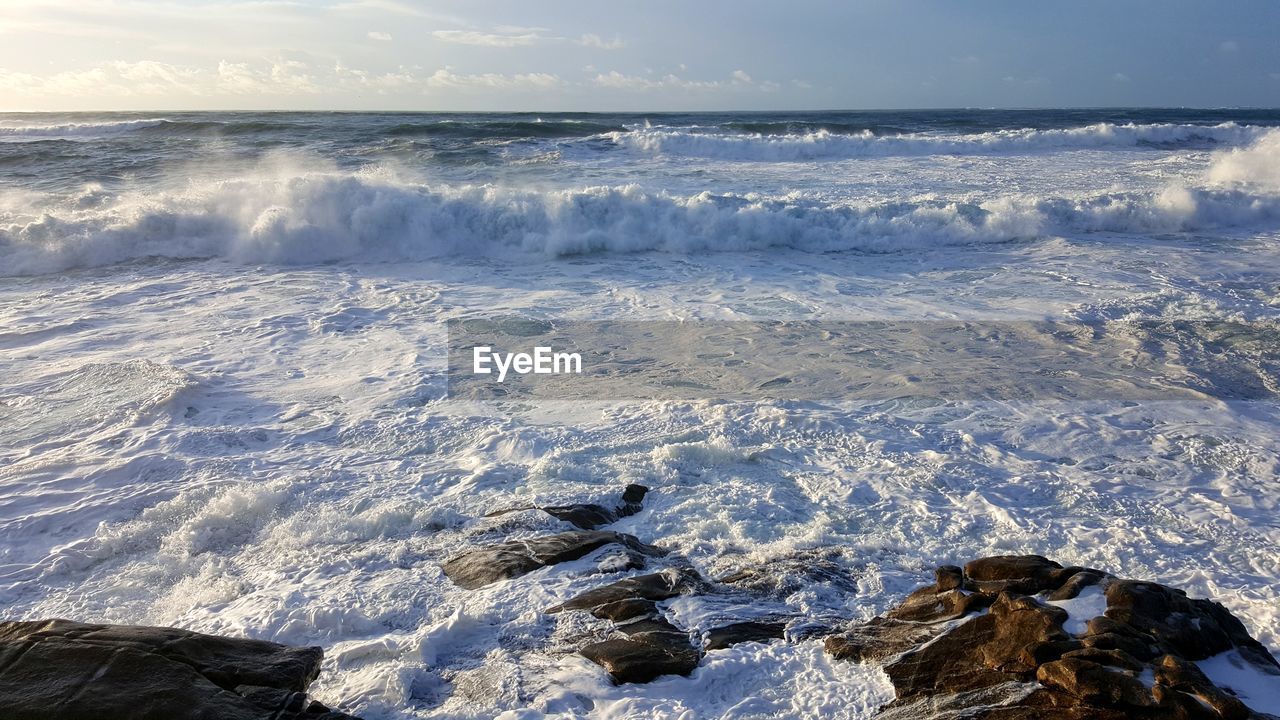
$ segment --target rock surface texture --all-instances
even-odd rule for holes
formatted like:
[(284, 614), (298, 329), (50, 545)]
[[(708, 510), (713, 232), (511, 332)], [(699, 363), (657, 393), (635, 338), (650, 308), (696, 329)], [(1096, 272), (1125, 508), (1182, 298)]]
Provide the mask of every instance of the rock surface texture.
[(0, 622), (0, 717), (10, 720), (356, 720), (307, 698), (305, 691), (318, 674), (323, 652), (319, 647), (296, 648), (262, 641), (219, 637), (169, 628), (83, 624), (62, 619), (24, 622)]
[(607, 531), (583, 530), (491, 545), (467, 552), (444, 563), (443, 571), (455, 584), (466, 589), (476, 589), (492, 583), (521, 576), (540, 568), (581, 558), (595, 550), (610, 544), (618, 544), (629, 554), (631, 568), (643, 567), (645, 557), (658, 557), (666, 554), (661, 549), (644, 543), (630, 535)]
[(1280, 665), (1223, 606), (1156, 583), (1122, 579), (1095, 569), (1062, 566), (1041, 556), (999, 556), (975, 560), (964, 567), (940, 566), (934, 584), (918, 589), (884, 615), (827, 638), (824, 646), (833, 657), (880, 664), (895, 687), (896, 699), (879, 712), (883, 720), (962, 718), (1001, 720), (1135, 719), (1246, 720), (1273, 717), (1259, 713), (1221, 678), (1216, 685), (1196, 663), (1228, 652), (1239, 667), (1240, 684), (1274, 681), (1280, 687)]
[(592, 530), (637, 513), (642, 509), (642, 502), (649, 489), (643, 485), (629, 484), (623, 491), (620, 504), (612, 508), (597, 504), (579, 503), (560, 506), (526, 506), (496, 511), (488, 514), (487, 518), (528, 510), (539, 510), (585, 530)]

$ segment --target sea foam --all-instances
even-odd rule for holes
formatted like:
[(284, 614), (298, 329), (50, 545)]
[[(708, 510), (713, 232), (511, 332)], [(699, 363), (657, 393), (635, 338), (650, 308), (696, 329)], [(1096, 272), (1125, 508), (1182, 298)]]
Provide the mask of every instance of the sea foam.
[(788, 248), (812, 252), (898, 252), (952, 245), (1005, 242), (1087, 232), (1146, 234), (1270, 228), (1280, 223), (1280, 188), (1273, 171), (1280, 161), (1280, 130), (1249, 147), (1220, 155), (1199, 185), (1171, 184), (1158, 191), (1125, 191), (1073, 196), (1000, 195), (986, 199), (918, 199), (902, 201), (831, 201), (819, 194), (792, 193), (782, 196), (703, 192), (686, 196), (651, 190), (633, 184), (557, 190), (508, 189), (489, 185), (428, 185), (399, 179), (391, 173), (304, 169), (207, 182), (164, 193), (110, 193), (93, 188), (91, 203), (77, 197), (24, 210), (11, 208), (0, 215), (0, 251), (5, 275), (34, 275), (149, 258), (221, 258), (242, 263), (303, 264), (340, 261), (381, 262), (470, 255), (510, 261), (526, 261), (590, 253), (654, 251), (691, 254)]
[(1188, 124), (1125, 124), (1099, 123), (1075, 128), (1002, 130), (961, 135), (916, 133), (879, 135), (868, 130), (856, 133), (836, 133), (823, 129), (803, 133), (783, 134), (728, 134), (686, 129), (643, 128), (624, 132), (607, 133), (604, 137), (625, 148), (646, 153), (739, 161), (784, 162), (849, 159), (863, 157), (914, 156), (947, 154), (962, 155), (1029, 152), (1071, 149), (1102, 149), (1247, 143), (1264, 135), (1268, 129), (1229, 122), (1211, 126)]

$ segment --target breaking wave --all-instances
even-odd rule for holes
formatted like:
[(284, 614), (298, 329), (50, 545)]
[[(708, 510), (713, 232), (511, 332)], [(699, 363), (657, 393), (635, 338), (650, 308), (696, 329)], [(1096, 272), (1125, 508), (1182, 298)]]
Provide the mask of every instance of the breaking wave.
[(1248, 149), (1219, 154), (1201, 187), (1170, 186), (1155, 192), (1120, 192), (1074, 197), (1001, 196), (979, 201), (920, 200), (876, 203), (836, 202), (798, 193), (780, 197), (703, 193), (685, 196), (647, 191), (633, 184), (550, 191), (507, 190), (489, 186), (432, 186), (404, 182), (378, 173), (298, 172), (222, 181), (166, 194), (139, 193), (114, 196), (94, 188), (88, 201), (74, 197), (27, 215), (0, 213), (0, 274), (33, 275), (148, 258), (219, 258), (248, 263), (304, 264), (348, 260), (374, 262), (466, 255), (522, 260), (601, 252), (699, 253), (787, 248), (815, 252), (845, 251), (892, 252), (949, 245), (1004, 242), (1094, 232), (1146, 234), (1280, 227), (1280, 180), (1273, 173), (1280, 160), (1279, 130)]
[(740, 161), (789, 162), (867, 157), (908, 156), (948, 154), (963, 155), (1036, 152), (1048, 150), (1243, 145), (1263, 137), (1271, 128), (1238, 124), (1229, 122), (1211, 126), (1188, 124), (1125, 124), (1099, 123), (1076, 128), (1039, 130), (1035, 129), (1004, 130), (960, 135), (915, 133), (880, 135), (868, 130), (852, 133), (838, 133), (823, 129), (796, 134), (729, 134), (656, 128), (607, 133), (603, 136), (623, 148), (645, 153)]
[(0, 126), (0, 140), (66, 139), (103, 137), (163, 126), (168, 121), (161, 119), (139, 119), (123, 121), (75, 123), (15, 126)]

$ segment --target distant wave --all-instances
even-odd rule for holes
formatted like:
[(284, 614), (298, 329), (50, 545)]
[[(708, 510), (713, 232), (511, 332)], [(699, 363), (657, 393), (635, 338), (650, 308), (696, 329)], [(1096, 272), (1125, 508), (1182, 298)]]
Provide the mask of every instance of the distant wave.
[(474, 121), (441, 120), (434, 121), (399, 123), (383, 130), (382, 134), (394, 137), (444, 137), (468, 139), (522, 139), (587, 137), (626, 130), (618, 125), (578, 120), (522, 121)]
[(44, 139), (98, 137), (121, 134), (143, 129), (159, 127), (168, 121), (161, 119), (137, 119), (139, 120), (56, 124), (48, 125), (0, 126), (0, 140), (9, 139), (21, 140), (26, 139)]
[(788, 162), (894, 156), (953, 154), (958, 155), (1014, 153), (1070, 149), (1242, 145), (1263, 137), (1271, 128), (1225, 123), (1211, 126), (1184, 124), (1123, 124), (1100, 123), (1076, 128), (1004, 130), (967, 134), (877, 134), (869, 130), (853, 133), (837, 133), (824, 129), (794, 134), (730, 134), (682, 129), (645, 128), (605, 134), (606, 138), (624, 148), (646, 153), (739, 161)]
[(1001, 242), (1094, 232), (1149, 234), (1280, 227), (1280, 130), (1247, 149), (1219, 154), (1203, 187), (1170, 187), (1158, 192), (1121, 192), (1083, 197), (1003, 196), (975, 203), (938, 200), (844, 204), (796, 195), (783, 198), (708, 193), (685, 196), (648, 192), (636, 186), (595, 187), (558, 191), (514, 191), (485, 186), (434, 187), (400, 182), (374, 174), (311, 172), (229, 180), (175, 193), (66, 200), (58, 207), (33, 209), (24, 220), (0, 225), (0, 272), (11, 275), (41, 274), (147, 258), (219, 258), (248, 263), (304, 264), (344, 260), (379, 262), (474, 254), (516, 261), (587, 253), (652, 251), (694, 253), (789, 248), (815, 252), (839, 251), (892, 252), (952, 245)]

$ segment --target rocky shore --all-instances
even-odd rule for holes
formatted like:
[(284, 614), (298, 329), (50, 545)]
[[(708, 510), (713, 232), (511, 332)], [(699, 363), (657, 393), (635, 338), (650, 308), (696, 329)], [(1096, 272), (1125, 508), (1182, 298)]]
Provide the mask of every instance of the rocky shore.
[[(786, 577), (814, 577), (842, 588), (840, 567), (817, 550), (716, 578), (705, 578), (676, 552), (604, 527), (641, 510), (647, 488), (632, 484), (615, 506), (585, 504), (499, 511), (542, 511), (575, 526), (575, 530), (472, 547), (443, 562), (443, 572), (458, 586), (470, 591), (581, 558), (609, 555), (614, 581), (590, 586), (545, 611), (558, 617), (584, 612), (606, 624), (604, 635), (585, 639), (576, 651), (605, 670), (616, 683), (647, 683), (661, 676), (693, 674), (706, 656), (739, 643), (820, 642), (834, 660), (877, 666), (892, 684), (895, 697), (876, 712), (880, 720), (1264, 720), (1280, 691), (1280, 664), (1223, 605), (1152, 581), (1128, 579), (1099, 569), (1063, 565), (1038, 555), (995, 556), (937, 568), (933, 579), (877, 618), (854, 622), (792, 615), (740, 617), (693, 633), (670, 612), (671, 602), (684, 597), (729, 598), (740, 608), (779, 590)], [(0, 622), (0, 716), (20, 720), (355, 720), (306, 696), (319, 671), (323, 650), (212, 636), (177, 629), (86, 624), (62, 620)]]

